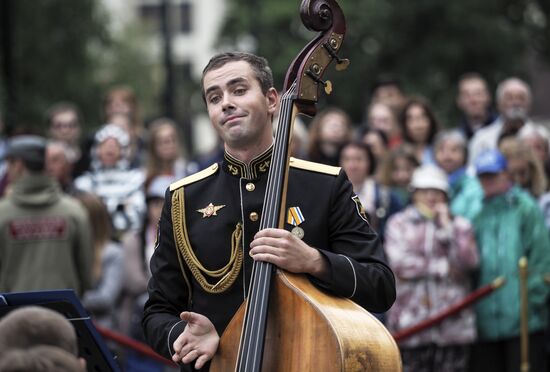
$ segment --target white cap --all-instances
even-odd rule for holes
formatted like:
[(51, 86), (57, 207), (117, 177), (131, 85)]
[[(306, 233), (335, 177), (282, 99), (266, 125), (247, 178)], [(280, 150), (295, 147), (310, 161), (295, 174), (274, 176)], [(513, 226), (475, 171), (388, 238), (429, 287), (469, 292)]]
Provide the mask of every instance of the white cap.
[(95, 142), (98, 144), (103, 142), (109, 138), (114, 138), (119, 144), (123, 148), (128, 146), (130, 142), (129, 135), (121, 128), (114, 124), (107, 124), (101, 128), (96, 132), (95, 137)]
[(448, 177), (446, 173), (438, 167), (434, 165), (424, 165), (417, 168), (413, 173), (411, 181), (410, 186), (413, 190), (422, 189), (435, 189), (440, 190), (447, 193), (449, 188)]

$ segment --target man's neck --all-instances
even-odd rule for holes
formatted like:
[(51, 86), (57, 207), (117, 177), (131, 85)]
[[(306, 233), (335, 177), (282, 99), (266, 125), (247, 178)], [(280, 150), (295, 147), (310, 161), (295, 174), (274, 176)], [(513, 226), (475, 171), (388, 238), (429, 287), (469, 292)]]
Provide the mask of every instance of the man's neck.
[(251, 146), (248, 148), (232, 148), (226, 144), (225, 147), (225, 151), (235, 158), (241, 161), (246, 164), (248, 164), (254, 159), (266, 151), (271, 147), (273, 143), (273, 138), (270, 142), (262, 143), (257, 144), (259, 145)]
[(485, 113), (485, 114), (469, 116), (466, 116), (468, 123), (473, 130), (474, 128), (472, 127), (479, 127), (483, 126), (486, 120), (488, 119), (489, 113)]

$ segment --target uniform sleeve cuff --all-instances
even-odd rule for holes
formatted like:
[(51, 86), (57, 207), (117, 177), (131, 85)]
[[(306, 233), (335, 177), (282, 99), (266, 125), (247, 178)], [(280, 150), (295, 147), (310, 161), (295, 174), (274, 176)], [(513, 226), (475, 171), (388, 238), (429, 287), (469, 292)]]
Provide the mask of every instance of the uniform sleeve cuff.
[(174, 354), (173, 345), (178, 336), (182, 333), (185, 327), (186, 323), (182, 320), (181, 320), (173, 325), (168, 333), (167, 342), (168, 351), (171, 358)]

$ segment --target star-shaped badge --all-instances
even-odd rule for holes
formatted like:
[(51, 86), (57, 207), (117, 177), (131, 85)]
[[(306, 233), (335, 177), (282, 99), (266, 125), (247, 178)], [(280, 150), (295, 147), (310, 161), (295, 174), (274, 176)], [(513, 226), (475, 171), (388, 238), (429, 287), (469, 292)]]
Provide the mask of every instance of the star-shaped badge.
[(216, 206), (211, 203), (209, 203), (205, 208), (199, 209), (196, 211), (203, 214), (201, 218), (205, 218), (213, 216), (217, 216), (217, 211), (226, 206), (224, 205), (222, 205)]

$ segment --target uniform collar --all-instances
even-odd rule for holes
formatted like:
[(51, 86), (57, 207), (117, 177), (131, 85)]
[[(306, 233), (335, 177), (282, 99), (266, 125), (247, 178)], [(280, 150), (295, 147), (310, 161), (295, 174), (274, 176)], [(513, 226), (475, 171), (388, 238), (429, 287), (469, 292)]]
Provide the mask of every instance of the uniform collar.
[(253, 159), (247, 164), (237, 159), (227, 152), (224, 152), (224, 157), (222, 164), (223, 169), (233, 176), (248, 179), (257, 179), (263, 174), (268, 172), (271, 162), (272, 152), (273, 146), (270, 146), (267, 150)]

